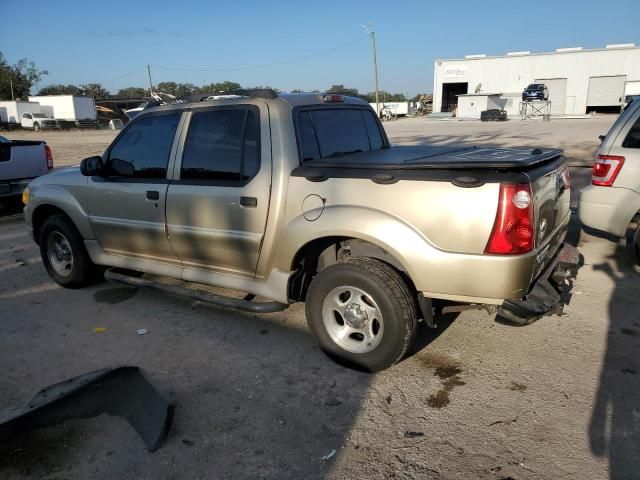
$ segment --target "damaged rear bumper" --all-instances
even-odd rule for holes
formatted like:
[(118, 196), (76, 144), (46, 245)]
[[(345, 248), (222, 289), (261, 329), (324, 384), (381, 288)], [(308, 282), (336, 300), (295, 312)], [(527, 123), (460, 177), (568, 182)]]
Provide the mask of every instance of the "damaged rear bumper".
[(560, 248), (558, 253), (538, 278), (529, 292), (525, 297), (517, 300), (506, 300), (498, 309), (498, 318), (517, 325), (527, 325), (546, 315), (557, 314), (562, 314), (563, 308), (567, 301), (569, 292), (572, 286), (572, 279), (576, 276), (580, 261), (579, 251), (571, 245), (565, 244)]
[(109, 368), (87, 373), (41, 389), (31, 401), (15, 414), (0, 420), (0, 443), (26, 430), (51, 427), (73, 418), (90, 418), (105, 413), (122, 417), (130, 423), (145, 443), (149, 451), (159, 449), (171, 426), (175, 407), (161, 395), (146, 376), (138, 367), (125, 366), (111, 369)]

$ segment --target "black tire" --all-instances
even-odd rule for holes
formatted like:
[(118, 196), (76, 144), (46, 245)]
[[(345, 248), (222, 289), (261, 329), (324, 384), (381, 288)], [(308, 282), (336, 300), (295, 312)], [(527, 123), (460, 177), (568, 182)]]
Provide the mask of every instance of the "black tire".
[[(100, 277), (101, 269), (92, 262), (86, 250), (82, 237), (69, 218), (64, 215), (53, 215), (46, 220), (40, 229), (39, 242), (41, 257), (46, 270), (56, 283), (67, 288), (80, 288), (95, 283)], [(56, 251), (52, 244), (57, 244), (61, 250)], [(65, 268), (67, 263), (71, 263), (69, 267)], [(63, 269), (65, 273), (59, 273)], [(63, 245), (65, 241), (67, 246)]]
[(626, 242), (628, 247), (633, 253), (635, 257), (635, 261), (637, 265), (640, 265), (640, 213), (633, 218), (628, 227), (626, 233)]
[[(386, 369), (401, 360), (413, 343), (417, 326), (417, 310), (415, 297), (405, 281), (397, 271), (387, 264), (376, 259), (364, 257), (344, 259), (322, 270), (314, 277), (306, 296), (306, 316), (309, 327), (317, 342), (325, 353), (340, 363), (371, 372), (375, 372)], [(372, 350), (362, 352), (353, 352), (336, 343), (326, 328), (323, 313), (326, 297), (331, 304), (329, 293), (341, 287), (360, 289), (373, 301), (373, 308), (368, 300), (364, 306), (378, 311), (381, 316), (378, 332), (380, 336)], [(355, 332), (348, 336), (347, 341), (353, 343), (361, 342), (365, 349), (371, 347), (367, 340), (351, 339)], [(365, 321), (374, 326), (377, 319), (372, 318)], [(347, 326), (348, 320), (342, 318), (343, 325)], [(357, 303), (352, 301), (347, 308)], [(346, 303), (352, 299), (347, 297)]]
[(33, 124), (33, 128), (34, 132), (38, 132), (40, 129), (40, 127), (38, 123), (36, 122)]

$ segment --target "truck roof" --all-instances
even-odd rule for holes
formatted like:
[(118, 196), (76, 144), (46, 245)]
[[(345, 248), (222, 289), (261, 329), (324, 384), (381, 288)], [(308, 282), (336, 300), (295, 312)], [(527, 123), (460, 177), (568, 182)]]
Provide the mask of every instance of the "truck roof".
[(356, 105), (369, 106), (368, 102), (361, 98), (336, 94), (318, 93), (287, 93), (279, 94), (272, 90), (251, 90), (235, 92), (203, 94), (199, 94), (183, 99), (179, 103), (175, 103), (147, 108), (140, 115), (152, 112), (172, 110), (181, 110), (196, 107), (204, 107), (214, 105), (229, 105), (255, 103), (252, 101), (265, 101), (271, 103), (287, 104), (290, 108), (307, 105), (324, 105), (332, 103), (336, 105)]

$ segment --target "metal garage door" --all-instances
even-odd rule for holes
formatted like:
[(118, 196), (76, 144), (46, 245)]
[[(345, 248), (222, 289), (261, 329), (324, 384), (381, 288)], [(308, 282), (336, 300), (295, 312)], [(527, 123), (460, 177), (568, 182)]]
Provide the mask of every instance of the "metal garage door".
[(625, 95), (640, 95), (640, 81), (627, 81), (625, 87)]
[(566, 91), (567, 78), (557, 78), (555, 79), (538, 79), (534, 80), (534, 83), (543, 83), (548, 87), (549, 93), (549, 99), (551, 102), (551, 115), (560, 115), (565, 113)]
[(590, 77), (589, 82), (589, 86), (587, 100), (587, 106), (615, 106), (621, 104), (625, 86), (626, 76), (608, 76), (604, 77)]

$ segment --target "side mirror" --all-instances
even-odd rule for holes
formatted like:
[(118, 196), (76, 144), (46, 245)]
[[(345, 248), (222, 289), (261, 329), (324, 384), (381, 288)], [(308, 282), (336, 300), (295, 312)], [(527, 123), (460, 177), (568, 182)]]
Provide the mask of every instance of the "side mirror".
[(103, 175), (103, 171), (104, 169), (101, 156), (92, 156), (82, 160), (80, 166), (81, 173), (85, 176), (99, 176)]
[(116, 158), (112, 158), (109, 163), (110, 171), (117, 176), (126, 177), (130, 177), (134, 176), (135, 170), (134, 166), (132, 163)]

